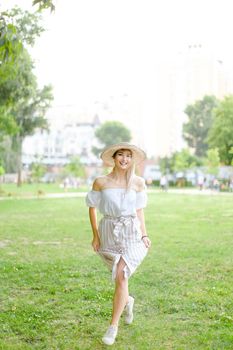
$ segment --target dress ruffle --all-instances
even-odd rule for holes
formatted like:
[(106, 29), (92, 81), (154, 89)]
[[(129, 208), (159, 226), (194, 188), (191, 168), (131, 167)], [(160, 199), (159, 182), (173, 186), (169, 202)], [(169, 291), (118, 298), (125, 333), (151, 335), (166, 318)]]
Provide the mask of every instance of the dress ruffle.
[(98, 207), (100, 202), (101, 196), (101, 192), (99, 191), (92, 190), (88, 192), (86, 198), (86, 205), (89, 207)]

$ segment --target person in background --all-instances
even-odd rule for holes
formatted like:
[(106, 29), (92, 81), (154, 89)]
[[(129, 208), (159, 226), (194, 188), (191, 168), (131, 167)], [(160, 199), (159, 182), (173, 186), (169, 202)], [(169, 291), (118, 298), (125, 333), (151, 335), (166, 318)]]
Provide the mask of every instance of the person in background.
[(162, 190), (163, 191), (167, 191), (168, 185), (168, 183), (166, 175), (162, 175), (161, 179), (160, 180), (160, 186)]
[(204, 182), (204, 178), (203, 174), (198, 174), (198, 179), (197, 183), (198, 181), (198, 186), (200, 191), (203, 190)]

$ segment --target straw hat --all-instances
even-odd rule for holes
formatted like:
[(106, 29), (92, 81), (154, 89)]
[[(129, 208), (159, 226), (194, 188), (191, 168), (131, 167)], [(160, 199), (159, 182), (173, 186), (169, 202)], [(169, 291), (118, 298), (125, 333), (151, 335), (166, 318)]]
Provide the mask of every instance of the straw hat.
[(146, 153), (143, 150), (136, 146), (127, 142), (123, 142), (115, 144), (105, 147), (104, 149), (100, 155), (100, 157), (103, 161), (106, 166), (114, 166), (114, 161), (113, 156), (116, 151), (122, 149), (130, 150), (132, 153), (132, 158), (134, 162), (136, 165), (143, 161), (146, 157)]

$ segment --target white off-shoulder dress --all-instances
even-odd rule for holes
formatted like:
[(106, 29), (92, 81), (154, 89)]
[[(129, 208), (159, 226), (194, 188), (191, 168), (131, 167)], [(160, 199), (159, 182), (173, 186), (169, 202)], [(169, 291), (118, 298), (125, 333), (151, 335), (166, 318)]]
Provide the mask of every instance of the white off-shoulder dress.
[(147, 201), (147, 195), (145, 191), (137, 192), (132, 189), (128, 190), (121, 188), (107, 188), (100, 191), (91, 190), (86, 197), (86, 203), (88, 207), (96, 207), (103, 216), (99, 223), (100, 247), (98, 253), (103, 259), (112, 273), (112, 279), (114, 280), (116, 276), (116, 270), (117, 264), (122, 256), (126, 264), (124, 271), (124, 277), (129, 278), (145, 257), (148, 251), (145, 245), (141, 239), (142, 235), (140, 227), (140, 222), (136, 214), (136, 210), (146, 207)]

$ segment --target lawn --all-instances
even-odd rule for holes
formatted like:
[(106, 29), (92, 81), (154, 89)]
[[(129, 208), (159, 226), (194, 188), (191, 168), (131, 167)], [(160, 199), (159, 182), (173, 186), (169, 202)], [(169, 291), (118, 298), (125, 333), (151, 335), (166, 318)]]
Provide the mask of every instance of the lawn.
[[(113, 290), (109, 272), (90, 247), (91, 233), (83, 198), (61, 199), (12, 199), (0, 201), (0, 279), (1, 288), (0, 293), (1, 305), (0, 349), (5, 350), (16, 349), (97, 350), (106, 348), (101, 342), (101, 338), (108, 324), (111, 314), (111, 301)], [(117, 340), (111, 349), (126, 350), (174, 350), (233, 349), (233, 300), (232, 296), (233, 276), (233, 195), (205, 196), (162, 193), (154, 193), (149, 195), (149, 205), (146, 210), (146, 222), (153, 245), (147, 257), (130, 281), (130, 290), (136, 301), (134, 324), (127, 326), (121, 321)]]
[(38, 196), (50, 193), (58, 193), (77, 192), (84, 191), (88, 190), (88, 186), (83, 186), (83, 185), (77, 188), (72, 187), (64, 189), (62, 183), (35, 183), (31, 184), (25, 183), (21, 186), (19, 188), (16, 184), (10, 183), (12, 184), (1, 184), (0, 189), (0, 197), (21, 197)]

